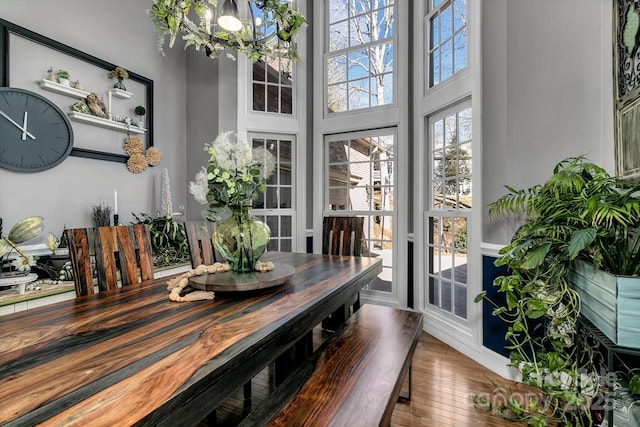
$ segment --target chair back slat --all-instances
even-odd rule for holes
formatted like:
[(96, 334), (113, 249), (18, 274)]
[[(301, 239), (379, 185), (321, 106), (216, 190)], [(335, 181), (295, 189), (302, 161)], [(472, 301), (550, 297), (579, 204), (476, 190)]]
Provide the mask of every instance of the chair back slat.
[(184, 225), (190, 253), (192, 267), (194, 268), (202, 264), (207, 265), (211, 265), (217, 261), (221, 261), (222, 257), (216, 253), (212, 243), (212, 236), (215, 230), (215, 223), (204, 220), (198, 221), (186, 221)]
[(115, 226), (79, 229), (67, 229), (67, 233), (77, 296), (94, 294), (94, 283), (91, 265), (91, 258), (95, 258), (95, 266), (98, 290), (103, 291), (113, 289), (146, 280), (154, 279), (153, 260), (149, 230), (147, 224), (137, 224), (128, 226)]
[(322, 250), (324, 254), (341, 255), (347, 255), (360, 256), (362, 251), (362, 241), (364, 233), (364, 217), (325, 217), (323, 220), (323, 241)]

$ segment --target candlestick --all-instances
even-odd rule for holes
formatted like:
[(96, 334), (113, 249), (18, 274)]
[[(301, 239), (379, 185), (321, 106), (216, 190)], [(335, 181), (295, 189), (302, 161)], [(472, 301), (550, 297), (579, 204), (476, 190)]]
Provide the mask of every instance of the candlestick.
[(114, 224), (115, 226), (119, 225), (119, 216), (118, 214), (114, 214)]
[(117, 190), (114, 189), (114, 215), (118, 215), (118, 197)]

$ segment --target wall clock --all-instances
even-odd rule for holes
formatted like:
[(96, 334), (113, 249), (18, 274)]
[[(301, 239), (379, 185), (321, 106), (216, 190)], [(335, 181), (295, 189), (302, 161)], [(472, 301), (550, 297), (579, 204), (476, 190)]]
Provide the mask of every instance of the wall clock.
[(38, 172), (54, 167), (63, 161), (71, 152), (73, 145), (73, 130), (69, 119), (61, 109), (48, 99), (36, 93), (24, 89), (5, 87), (0, 87), (0, 167), (19, 172)]

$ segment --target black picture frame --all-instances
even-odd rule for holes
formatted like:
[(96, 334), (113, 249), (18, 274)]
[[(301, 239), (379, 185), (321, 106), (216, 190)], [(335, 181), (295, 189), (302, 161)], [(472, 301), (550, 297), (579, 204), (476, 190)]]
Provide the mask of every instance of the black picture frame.
[[(62, 43), (2, 19), (0, 19), (0, 84), (5, 87), (10, 86), (10, 55), (11, 51), (10, 36), (13, 34), (86, 62), (108, 71), (115, 69), (116, 65)], [(154, 137), (153, 122), (153, 80), (127, 69), (129, 75), (129, 79), (145, 86), (146, 120), (147, 131), (146, 136), (146, 142), (147, 148), (153, 146)], [(127, 163), (127, 155), (77, 147), (75, 141), (70, 155), (79, 157), (123, 163)]]

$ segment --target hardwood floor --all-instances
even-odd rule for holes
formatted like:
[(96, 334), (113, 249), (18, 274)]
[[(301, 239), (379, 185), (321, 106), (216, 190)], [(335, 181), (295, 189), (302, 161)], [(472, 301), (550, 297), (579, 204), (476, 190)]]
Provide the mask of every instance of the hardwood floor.
[(414, 355), (412, 369), (412, 393), (410, 401), (402, 399), (396, 404), (391, 423), (392, 427), (419, 426), (449, 426), (453, 427), (482, 426), (523, 426), (527, 424), (510, 423), (503, 419), (478, 409), (472, 403), (473, 395), (491, 396), (494, 387), (489, 379), (508, 386), (515, 386), (510, 382), (506, 381), (498, 375), (483, 367), (466, 356), (423, 331)]
[[(411, 400), (400, 399), (395, 408), (391, 423), (391, 427), (422, 426), (460, 427), (475, 426), (525, 426), (526, 424), (509, 423), (501, 418), (487, 413), (473, 406), (472, 397), (477, 394), (484, 394), (491, 397), (493, 388), (489, 378), (507, 386), (513, 385), (449, 346), (423, 332), (414, 355), (412, 369), (412, 391)], [(273, 390), (273, 376), (272, 369), (266, 368), (252, 381), (252, 399), (248, 401), (243, 400), (242, 388), (238, 390), (216, 410), (216, 421), (209, 419), (209, 425), (224, 426), (234, 426)], [(323, 332), (314, 330), (314, 342)], [(407, 393), (406, 380), (401, 396)]]

